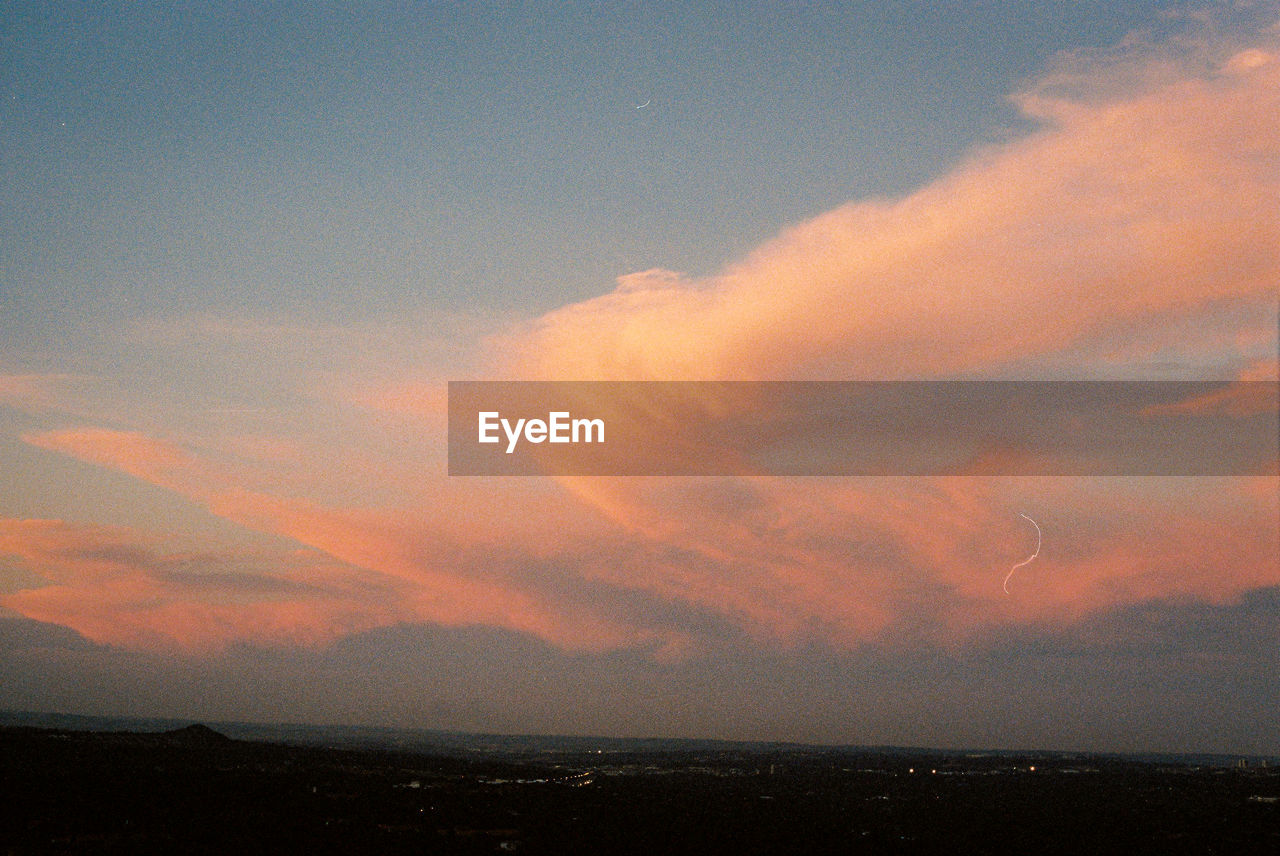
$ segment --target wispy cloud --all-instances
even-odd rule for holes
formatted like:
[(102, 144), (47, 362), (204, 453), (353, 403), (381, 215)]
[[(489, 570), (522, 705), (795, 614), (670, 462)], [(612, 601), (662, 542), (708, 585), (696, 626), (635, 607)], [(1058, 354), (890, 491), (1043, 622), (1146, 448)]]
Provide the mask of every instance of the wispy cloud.
[(50, 520), (0, 519), (0, 550), (42, 581), (40, 585), (0, 597), (0, 603), (30, 618), (71, 627), (93, 642), (165, 650), (211, 651), (241, 640), (267, 644), (316, 644), (397, 619), (397, 610), (386, 586), (314, 550), (297, 550), (285, 553), (195, 552), (166, 549), (159, 538), (117, 528)]

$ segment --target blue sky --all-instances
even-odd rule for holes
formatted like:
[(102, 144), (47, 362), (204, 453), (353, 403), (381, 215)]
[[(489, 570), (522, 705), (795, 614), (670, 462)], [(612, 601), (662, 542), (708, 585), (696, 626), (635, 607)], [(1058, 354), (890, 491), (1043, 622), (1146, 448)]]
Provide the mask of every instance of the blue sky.
[(607, 291), (617, 275), (656, 266), (698, 274), (718, 268), (785, 226), (854, 198), (908, 192), (980, 144), (1027, 127), (1006, 99), (1057, 50), (1111, 44), (1136, 25), (1151, 23), (1158, 4), (794, 4), (686, 4), (678, 10), (635, 4), (428, 4), (405, 5), (15, 4), (4, 9), (3, 140), (5, 169), (0, 292), (5, 314), (27, 334), (93, 317), (198, 311), (372, 317), (420, 306), (534, 312)]

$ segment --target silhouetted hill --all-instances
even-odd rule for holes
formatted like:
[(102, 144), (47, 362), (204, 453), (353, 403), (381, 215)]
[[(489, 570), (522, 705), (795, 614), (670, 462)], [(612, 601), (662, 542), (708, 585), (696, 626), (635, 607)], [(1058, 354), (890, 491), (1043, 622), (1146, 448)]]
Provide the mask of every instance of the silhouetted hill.
[(193, 724), (183, 728), (167, 731), (161, 735), (172, 745), (201, 747), (224, 746), (233, 742), (231, 738), (202, 724)]

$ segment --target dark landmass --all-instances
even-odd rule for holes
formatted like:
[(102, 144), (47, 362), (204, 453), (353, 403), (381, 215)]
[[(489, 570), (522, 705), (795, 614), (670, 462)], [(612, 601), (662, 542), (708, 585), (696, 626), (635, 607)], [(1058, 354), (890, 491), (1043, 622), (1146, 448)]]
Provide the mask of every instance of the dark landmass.
[(95, 731), (13, 725), (0, 727), (0, 854), (131, 853), (521, 853), (536, 854), (799, 853), (940, 854), (974, 853), (1274, 854), (1280, 851), (1280, 765), (1240, 759), (1225, 765), (1058, 753), (964, 752), (690, 741), (644, 741), (549, 738), (450, 737), (449, 751), (411, 750), (384, 745), (330, 746), (235, 739), (207, 726), (166, 723), (175, 727)]
[[(471, 758), (490, 757), (546, 760), (550, 757), (631, 752), (699, 752), (738, 750), (754, 754), (824, 750), (907, 757), (973, 757), (977, 755), (1012, 758), (1036, 757), (1069, 760), (1088, 757), (1198, 766), (1280, 767), (1280, 755), (1206, 753), (1144, 752), (1114, 753), (913, 747), (885, 745), (819, 745), (798, 743), (655, 737), (645, 738), (569, 735), (510, 735), (385, 727), (222, 721), (208, 723), (211, 729), (238, 740), (308, 746), (385, 749)], [(152, 732), (178, 730), (191, 725), (191, 720), (98, 716), (45, 712), (0, 710), (0, 726), (21, 726), (72, 731), (115, 732)]]

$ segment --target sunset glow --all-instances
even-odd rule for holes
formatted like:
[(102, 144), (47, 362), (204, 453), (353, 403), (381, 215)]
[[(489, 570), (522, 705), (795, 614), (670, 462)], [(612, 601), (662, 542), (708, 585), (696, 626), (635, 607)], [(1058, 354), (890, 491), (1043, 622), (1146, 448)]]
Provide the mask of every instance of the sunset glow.
[[(215, 13), (175, 32), (159, 11), (131, 6), (4, 11), (3, 136), (7, 177), (0, 194), (0, 557), (0, 708), (526, 732), (1117, 750), (1280, 751), (1280, 481), (1275, 477), (1000, 476), (998, 443), (970, 477), (450, 477), (445, 466), (448, 380), (1280, 380), (1280, 8), (1272, 3), (1185, 7), (1153, 1), (1124, 12), (1016, 9), (1000, 22), (815, 3), (776, 28), (730, 8), (659, 16), (561, 8), (537, 17), (437, 4), (403, 7), (345, 48), (329, 9), (250, 21)], [(1242, 418), (1277, 407), (1267, 384), (1241, 383), (1143, 416)]]

